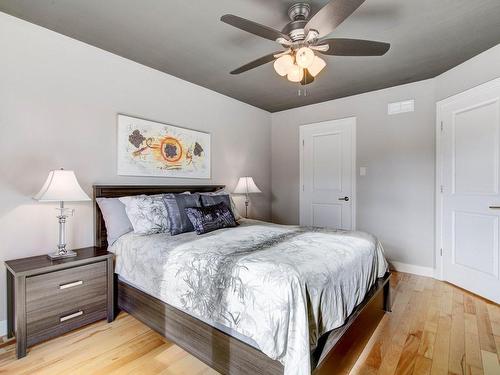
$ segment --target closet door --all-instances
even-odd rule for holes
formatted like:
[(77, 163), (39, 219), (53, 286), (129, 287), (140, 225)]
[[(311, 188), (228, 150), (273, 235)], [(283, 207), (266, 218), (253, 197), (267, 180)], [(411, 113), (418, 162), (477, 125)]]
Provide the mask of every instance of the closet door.
[(300, 126), (301, 168), (300, 221), (301, 225), (351, 230), (355, 225), (354, 217), (355, 191), (354, 181), (355, 155), (355, 134), (356, 118), (347, 118)]

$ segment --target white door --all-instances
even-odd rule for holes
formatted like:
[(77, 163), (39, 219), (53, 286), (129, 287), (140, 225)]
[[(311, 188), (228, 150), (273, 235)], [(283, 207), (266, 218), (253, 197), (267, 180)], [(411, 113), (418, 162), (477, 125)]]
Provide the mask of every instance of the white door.
[(496, 302), (500, 303), (499, 259), (500, 200), (499, 187), (500, 164), (499, 155), (500, 133), (500, 79), (483, 85), (438, 103), (438, 126), (443, 125), (438, 140), (440, 162), (438, 171), (441, 175), (442, 192), (437, 202), (442, 204), (442, 261), (443, 279)]
[(354, 216), (355, 202), (354, 170), (355, 166), (355, 136), (356, 118), (348, 118), (300, 126), (301, 187), (300, 200), (300, 225), (323, 227), (351, 230), (355, 228), (355, 220)]

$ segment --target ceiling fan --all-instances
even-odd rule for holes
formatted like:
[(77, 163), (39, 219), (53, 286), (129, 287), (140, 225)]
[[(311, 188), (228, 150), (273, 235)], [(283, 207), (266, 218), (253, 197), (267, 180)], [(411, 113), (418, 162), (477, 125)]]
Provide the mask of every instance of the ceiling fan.
[(382, 56), (391, 48), (389, 43), (356, 39), (335, 38), (321, 39), (330, 33), (356, 10), (366, 0), (332, 0), (310, 18), (310, 5), (304, 2), (293, 4), (288, 10), (288, 15), (291, 20), (280, 32), (272, 28), (231, 14), (227, 14), (221, 17), (221, 21), (240, 29), (261, 37), (275, 41), (281, 45), (285, 50), (274, 52), (250, 62), (232, 71), (231, 74), (239, 74), (273, 61), (275, 71), (281, 76), (286, 76), (289, 81), (305, 85), (311, 83), (326, 65), (325, 61), (316, 54), (342, 56)]

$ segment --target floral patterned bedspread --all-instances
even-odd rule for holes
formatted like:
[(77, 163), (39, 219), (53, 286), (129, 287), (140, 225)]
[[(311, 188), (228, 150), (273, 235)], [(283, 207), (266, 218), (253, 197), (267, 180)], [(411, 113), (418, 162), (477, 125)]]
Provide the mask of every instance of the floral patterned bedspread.
[(347, 317), (362, 300), (377, 278), (385, 274), (387, 267), (382, 248), (374, 236), (361, 232), (351, 232), (277, 225), (253, 220), (243, 220), (239, 227), (221, 230), (198, 236), (191, 232), (176, 236), (161, 234), (142, 236), (131, 233), (122, 237), (109, 249), (116, 254), (116, 272), (125, 280), (167, 303), (205, 321), (223, 325), (254, 341), (263, 353), (285, 365), (285, 375), (304, 375), (312, 373), (310, 355), (322, 334), (341, 326)]

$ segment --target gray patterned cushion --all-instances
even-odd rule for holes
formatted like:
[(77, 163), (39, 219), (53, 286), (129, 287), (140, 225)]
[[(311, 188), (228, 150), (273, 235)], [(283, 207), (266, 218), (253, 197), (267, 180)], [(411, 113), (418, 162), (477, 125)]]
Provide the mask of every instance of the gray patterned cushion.
[(176, 235), (181, 233), (194, 231), (194, 227), (185, 212), (185, 208), (194, 207), (201, 207), (201, 201), (199, 193), (187, 194), (174, 194), (170, 193), (163, 196), (163, 201), (168, 213), (170, 228), (169, 230), (171, 235)]
[(185, 208), (185, 211), (197, 234), (202, 234), (219, 229), (231, 227), (235, 227), (238, 225), (229, 207), (223, 202), (214, 205), (197, 208)]
[(202, 201), (202, 205), (205, 206), (214, 205), (222, 202), (226, 203), (232, 212), (236, 220), (242, 219), (240, 215), (232, 198), (230, 194), (224, 190), (221, 190), (216, 192), (200, 193)]
[(231, 208), (231, 204), (230, 199), (228, 194), (209, 194), (211, 195), (205, 194), (201, 194), (201, 200), (203, 207), (215, 205), (220, 203), (224, 203), (230, 210)]

